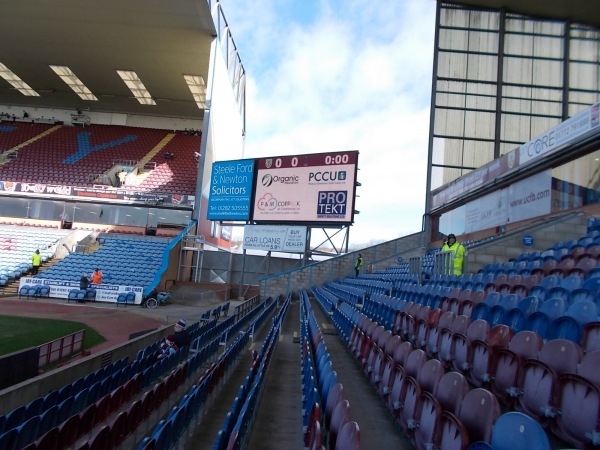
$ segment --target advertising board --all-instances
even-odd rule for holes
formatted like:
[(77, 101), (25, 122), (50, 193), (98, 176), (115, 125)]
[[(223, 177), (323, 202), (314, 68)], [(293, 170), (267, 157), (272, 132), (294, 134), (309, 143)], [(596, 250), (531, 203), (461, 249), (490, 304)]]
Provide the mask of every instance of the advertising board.
[(252, 219), (257, 222), (290, 222), (331, 223), (348, 224), (353, 222), (358, 151), (345, 151), (327, 153), (260, 158), (256, 160), (256, 180)]
[[(61, 298), (68, 299), (70, 290), (79, 290), (79, 281), (71, 281), (55, 280), (27, 277), (21, 277), (19, 280), (19, 290), (27, 285), (31, 286), (40, 285), (46, 286), (50, 288), (49, 297), (54, 298)], [(136, 295), (134, 304), (140, 304), (142, 299), (143, 287), (139, 286), (115, 285), (105, 284), (91, 286), (96, 290), (96, 301), (117, 303), (118, 294), (123, 293), (132, 292)]]
[(208, 198), (207, 219), (216, 221), (227, 220), (240, 220), (244, 221), (249, 220), (252, 201), (252, 191), (254, 171), (254, 160), (249, 159), (245, 160), (241, 160), (214, 162), (212, 168), (209, 199)]
[(257, 250), (287, 252), (304, 252), (306, 245), (307, 228), (303, 226), (248, 225), (244, 227), (244, 237), (243, 244), (245, 251), (250, 249)]

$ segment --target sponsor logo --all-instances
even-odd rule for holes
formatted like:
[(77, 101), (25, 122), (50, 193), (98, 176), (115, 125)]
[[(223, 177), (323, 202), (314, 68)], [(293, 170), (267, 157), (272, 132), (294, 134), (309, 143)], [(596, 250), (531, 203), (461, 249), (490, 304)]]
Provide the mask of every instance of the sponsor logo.
[(346, 171), (327, 171), (323, 172), (319, 171), (320, 172), (310, 172), (309, 177), (309, 183), (337, 182), (335, 181), (341, 182), (345, 181), (347, 177)]
[(10, 192), (14, 192), (16, 188), (16, 183), (8, 181), (4, 181), (3, 184), (3, 190)]
[(262, 177), (261, 182), (264, 187), (270, 187), (274, 183), (285, 184), (289, 185), (290, 184), (298, 184), (300, 180), (299, 176), (296, 175), (292, 176), (273, 176), (269, 174), (266, 174)]
[(317, 214), (317, 218), (326, 219), (345, 219), (346, 217), (348, 195), (346, 191), (319, 191), (318, 195)]
[(278, 203), (277, 199), (273, 197), (270, 193), (267, 193), (261, 198), (257, 201), (257, 207), (261, 210), (273, 210), (277, 208), (278, 204)]

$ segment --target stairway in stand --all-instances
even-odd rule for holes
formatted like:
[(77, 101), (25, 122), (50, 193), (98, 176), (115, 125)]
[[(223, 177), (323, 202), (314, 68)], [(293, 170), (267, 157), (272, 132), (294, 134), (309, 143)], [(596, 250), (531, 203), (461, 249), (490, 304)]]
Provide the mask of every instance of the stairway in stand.
[[(11, 281), (10, 281), (4, 286), (0, 287), (0, 297), (17, 297), (19, 289), (20, 283), (20, 279), (16, 279)], [(50, 267), (57, 263), (60, 259), (50, 259), (42, 264), (39, 268), (39, 273), (40, 273), (46, 270)], [(32, 274), (28, 273), (23, 276), (28, 277)]]

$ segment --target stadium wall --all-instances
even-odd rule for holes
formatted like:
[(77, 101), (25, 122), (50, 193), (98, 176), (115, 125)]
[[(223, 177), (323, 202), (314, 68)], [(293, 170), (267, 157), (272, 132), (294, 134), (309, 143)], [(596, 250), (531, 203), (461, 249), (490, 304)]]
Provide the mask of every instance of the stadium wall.
[(415, 234), (335, 257), (328, 260), (318, 262), (293, 270), (264, 278), (260, 280), (261, 294), (263, 298), (274, 297), (280, 294), (291, 294), (296, 298), (300, 289), (310, 290), (314, 286), (332, 282), (338, 279), (354, 275), (354, 265), (359, 252), (364, 260), (364, 270), (368, 272), (371, 266), (385, 261), (391, 266), (400, 255), (405, 259), (414, 256), (422, 256), (426, 250), (423, 245), (425, 234), (421, 232)]

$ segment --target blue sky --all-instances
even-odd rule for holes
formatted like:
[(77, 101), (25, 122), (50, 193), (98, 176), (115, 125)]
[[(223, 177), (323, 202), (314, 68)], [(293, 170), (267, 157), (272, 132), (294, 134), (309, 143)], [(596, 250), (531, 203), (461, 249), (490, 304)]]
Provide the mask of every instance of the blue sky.
[(400, 0), (378, 3), (366, 0), (253, 0), (220, 0), (247, 75), (247, 131), (244, 158), (350, 150), (359, 150), (358, 196), (355, 208), (360, 211), (350, 231), (350, 246), (359, 247), (420, 231), (424, 211), (435, 10), (435, 0)]

